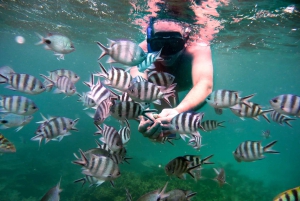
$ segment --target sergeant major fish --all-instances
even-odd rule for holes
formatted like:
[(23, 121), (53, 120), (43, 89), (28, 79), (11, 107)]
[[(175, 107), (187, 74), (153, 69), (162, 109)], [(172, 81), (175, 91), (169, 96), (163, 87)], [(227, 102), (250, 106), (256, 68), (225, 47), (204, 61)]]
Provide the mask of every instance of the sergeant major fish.
[(299, 201), (300, 199), (300, 186), (293, 188), (285, 191), (277, 195), (273, 200), (274, 201)]
[(202, 122), (201, 123), (202, 128), (206, 131), (211, 131), (217, 129), (219, 127), (226, 127), (221, 124), (225, 122), (225, 121), (218, 122), (215, 120), (207, 120)]
[(46, 37), (45, 38), (39, 34), (37, 32), (36, 34), (41, 40), (40, 42), (36, 43), (36, 45), (45, 44), (45, 49), (54, 51), (55, 55), (56, 55), (58, 60), (61, 59), (63, 60), (64, 59), (64, 55), (72, 52), (75, 51), (75, 48), (71, 40), (67, 37), (61, 34), (55, 33), (48, 33)]
[(102, 58), (103, 56), (108, 55), (110, 56), (108, 60), (107, 59), (107, 63), (111, 63), (116, 62), (129, 66), (135, 66), (141, 63), (146, 57), (146, 55), (142, 48), (137, 44), (131, 41), (127, 40), (122, 40), (118, 41), (108, 40), (109, 44), (109, 47), (106, 47), (99, 42), (96, 42), (99, 47), (102, 51), (101, 55), (99, 56), (98, 60)]
[(168, 192), (169, 196), (166, 198), (162, 200), (164, 201), (189, 201), (198, 193), (194, 192), (193, 192), (189, 190), (185, 190), (175, 189), (173, 190)]
[(185, 174), (188, 173), (190, 176), (194, 178), (194, 173), (193, 175), (192, 170), (199, 168), (202, 165), (200, 164), (193, 166), (190, 165), (192, 162), (183, 157), (176, 157), (176, 158), (170, 161), (165, 167), (165, 171), (168, 176), (176, 176), (181, 179), (185, 179), (186, 178)]
[(38, 109), (38, 108), (34, 102), (30, 99), (27, 98), (23, 96), (0, 96), (3, 99), (1, 100), (0, 101), (0, 106), (4, 108), (0, 108), (0, 112), (8, 112), (21, 115), (31, 115), (37, 111)]
[(176, 77), (168, 73), (164, 72), (150, 71), (152, 72), (149, 72), (147, 76), (148, 76), (148, 81), (158, 86), (161, 86), (168, 87), (172, 84), (173, 84), (175, 78)]
[(74, 72), (70, 70), (63, 69), (60, 69), (56, 70), (48, 71), (49, 77), (51, 80), (56, 81), (59, 77), (64, 76), (68, 77), (73, 83), (75, 83), (79, 81), (80, 77), (79, 75), (78, 75)]
[(244, 141), (246, 142), (242, 142), (233, 153), (234, 157), (237, 162), (245, 161), (246, 162), (251, 162), (256, 160), (260, 160), (264, 158), (264, 153), (269, 153), (278, 154), (279, 152), (270, 149), (277, 141), (273, 141), (265, 146), (263, 147), (259, 141)]
[(103, 129), (99, 126), (97, 125), (95, 126), (99, 129), (98, 130), (95, 134), (101, 134), (104, 136), (99, 140), (107, 144), (110, 150), (115, 151), (116, 151), (120, 150), (123, 146), (122, 140), (121, 137), (117, 131), (117, 130), (114, 129), (114, 127), (108, 126), (104, 124), (104, 128)]
[(43, 77), (43, 78), (50, 82), (57, 87), (54, 91), (53, 93), (57, 94), (58, 93), (63, 93), (67, 96), (71, 96), (76, 92), (76, 88), (74, 84), (68, 77), (64, 76), (60, 76), (56, 81), (52, 80), (46, 76), (41, 74), (39, 75)]
[(273, 109), (278, 112), (282, 114), (289, 115), (293, 116), (300, 117), (300, 96), (295, 95), (291, 94), (282, 94), (284, 95), (280, 95), (274, 98), (269, 101)]
[(146, 56), (146, 57), (141, 63), (137, 65), (138, 71), (144, 73), (144, 71), (148, 69), (151, 70), (155, 69), (155, 66), (152, 64), (158, 59), (162, 59), (158, 56), (160, 56), (162, 49), (160, 51), (156, 52), (147, 53)]
[(270, 115), (271, 119), (275, 122), (281, 125), (287, 124), (290, 127), (292, 127), (292, 124), (291, 126), (290, 121), (296, 120), (296, 119), (288, 117), (288, 116), (281, 114), (275, 111), (272, 111)]
[(226, 182), (226, 178), (225, 171), (223, 168), (221, 168), (218, 170), (215, 168), (213, 168), (217, 176), (212, 180), (216, 180), (214, 181), (218, 182), (218, 183), (221, 188), (224, 184), (229, 184)]
[(87, 96), (87, 93), (83, 93), (81, 94), (77, 93), (77, 94), (79, 98), (77, 101), (78, 102), (82, 102), (83, 104), (83, 106), (85, 106), (84, 110), (86, 110), (95, 106), (96, 105), (95, 101)]
[(167, 182), (162, 190), (160, 192), (160, 189), (147, 193), (140, 197), (137, 201), (154, 201), (163, 200), (169, 196), (169, 194), (167, 193), (165, 193), (166, 187), (167, 189), (168, 182)]
[(40, 201), (59, 201), (60, 199), (60, 192), (62, 192), (62, 188), (61, 190), (60, 187), (61, 179), (58, 184), (50, 189), (48, 191), (42, 198)]
[(27, 124), (32, 120), (33, 116), (29, 116), (19, 115), (11, 113), (6, 113), (8, 114), (1, 114), (0, 117), (0, 129), (5, 129), (15, 127), (19, 127), (14, 131), (18, 132), (20, 130)]
[(46, 86), (39, 80), (33, 76), (27, 74), (23, 74), (13, 73), (15, 74), (10, 74), (6, 76), (0, 75), (5, 81), (0, 82), (9, 84), (6, 88), (13, 90), (15, 90), (29, 94), (36, 95), (34, 94), (39, 94), (45, 91), (46, 90)]

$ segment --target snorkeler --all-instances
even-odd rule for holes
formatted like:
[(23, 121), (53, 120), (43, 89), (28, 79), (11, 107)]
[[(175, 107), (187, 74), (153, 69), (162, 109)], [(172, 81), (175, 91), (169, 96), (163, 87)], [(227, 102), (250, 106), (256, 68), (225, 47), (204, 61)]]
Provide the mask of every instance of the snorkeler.
[[(197, 109), (205, 100), (208, 95), (212, 92), (213, 84), (213, 66), (210, 46), (205, 44), (188, 45), (187, 42), (188, 42), (190, 29), (182, 26), (180, 23), (172, 20), (167, 20), (151, 19), (147, 31), (147, 40), (143, 41), (140, 45), (144, 51), (149, 52), (162, 51), (160, 57), (164, 60), (159, 60), (154, 63), (155, 67), (154, 71), (170, 73), (175, 76), (174, 83), (177, 83), (176, 92), (187, 90), (189, 91), (182, 101), (175, 108), (167, 108), (163, 109), (154, 123), (151, 120), (141, 119), (138, 130), (146, 137), (154, 139), (158, 138), (161, 134), (162, 130), (168, 131), (168, 127), (163, 125), (168, 124), (173, 117), (180, 113)], [(147, 73), (140, 73), (136, 67), (132, 67), (130, 72), (133, 77), (141, 75), (147, 78)]]

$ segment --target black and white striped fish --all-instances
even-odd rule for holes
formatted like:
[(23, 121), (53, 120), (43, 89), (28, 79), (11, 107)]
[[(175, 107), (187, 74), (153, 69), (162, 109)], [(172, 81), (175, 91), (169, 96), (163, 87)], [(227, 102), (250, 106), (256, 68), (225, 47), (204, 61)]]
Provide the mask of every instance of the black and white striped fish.
[(242, 142), (233, 153), (234, 157), (237, 162), (246, 161), (244, 162), (249, 162), (262, 159), (266, 156), (262, 155), (265, 153), (271, 153), (278, 154), (279, 152), (270, 149), (277, 141), (273, 141), (267, 145), (263, 147), (259, 141), (244, 141), (246, 142)]
[(202, 136), (198, 136), (192, 135), (188, 143), (188, 144), (194, 148), (194, 149), (199, 150), (200, 150), (201, 147), (205, 145), (202, 144)]
[(101, 55), (99, 56), (98, 60), (105, 56), (105, 55), (109, 55), (110, 56), (108, 60), (107, 59), (107, 63), (111, 63), (116, 62), (129, 66), (135, 66), (139, 64), (146, 58), (146, 54), (141, 47), (137, 44), (131, 41), (127, 40), (120, 40), (118, 41), (108, 40), (109, 43), (109, 47), (105, 47), (104, 45), (99, 42), (96, 42), (98, 46), (102, 51)]
[(158, 56), (160, 56), (162, 49), (160, 51), (156, 52), (147, 53), (146, 56), (146, 57), (141, 63), (137, 65), (138, 70), (143, 73), (144, 71), (148, 69), (148, 70), (152, 70), (156, 68), (155, 67), (153, 63), (154, 62), (158, 59), (162, 59)]
[(105, 121), (105, 120), (110, 114), (110, 108), (112, 104), (109, 98), (103, 101), (98, 105), (96, 110), (93, 116), (92, 117), (94, 120), (94, 124), (100, 125), (101, 124)]
[(93, 99), (95, 101), (96, 105), (100, 105), (102, 101), (106, 100), (107, 99), (111, 96), (111, 91), (106, 88), (100, 81), (99, 79), (97, 83), (98, 84), (94, 84), (94, 77), (95, 76), (91, 75), (90, 82), (84, 82), (85, 85), (89, 87), (90, 87), (91, 91), (87, 94), (89, 98)]
[(222, 112), (221, 108), (228, 108), (240, 103), (243, 103), (250, 107), (248, 100), (252, 98), (255, 94), (250, 95), (245, 97), (241, 97), (239, 96), (239, 92), (235, 91), (227, 90), (215, 90), (217, 91), (213, 91), (206, 99), (207, 103), (213, 107), (214, 107), (217, 114), (222, 114)]
[(176, 77), (168, 73), (164, 72), (150, 71), (152, 72), (148, 73), (148, 81), (158, 86), (163, 86), (168, 87), (172, 84), (173, 84), (175, 78)]
[(74, 72), (70, 70), (62, 69), (57, 69), (59, 70), (48, 71), (49, 75), (49, 78), (55, 82), (59, 77), (64, 76), (68, 77), (74, 84), (78, 81), (79, 81), (80, 77), (79, 75), (78, 75)]
[(8, 112), (21, 115), (31, 115), (37, 111), (38, 109), (38, 108), (34, 102), (30, 99), (27, 98), (23, 96), (0, 96), (3, 99), (1, 100), (0, 101), (0, 107), (4, 107), (2, 108), (0, 108), (0, 112)]
[(80, 150), (81, 159), (72, 162), (76, 164), (80, 165), (84, 167), (82, 171), (84, 175), (96, 177), (98, 179), (106, 181), (111, 181), (117, 178), (121, 175), (118, 164), (117, 164), (111, 159), (107, 157), (101, 156), (91, 155), (93, 156), (89, 159), (88, 159), (80, 148), (79, 152)]
[(118, 150), (122, 149), (123, 145), (121, 137), (115, 128), (111, 126), (108, 126), (104, 124), (103, 129), (98, 125), (95, 126), (99, 129), (98, 130), (95, 134), (100, 134), (104, 136), (100, 138), (100, 141), (107, 144), (110, 150), (114, 151), (118, 151)]
[(51, 140), (57, 140), (57, 138), (60, 142), (65, 136), (71, 135), (70, 130), (78, 131), (79, 130), (75, 127), (78, 122), (78, 118), (74, 120), (64, 117), (55, 117), (48, 119), (46, 119), (42, 114), (43, 120), (43, 121), (36, 123), (41, 123), (41, 124), (36, 131), (36, 136), (30, 139), (34, 141), (39, 141), (39, 145), (43, 139), (45, 139), (45, 143), (49, 142)]
[(175, 190), (172, 190), (168, 192), (169, 196), (165, 199), (163, 200), (166, 201), (190, 201), (197, 193), (198, 192), (193, 192), (189, 190), (173, 189)]
[(222, 168), (221, 167), (218, 171), (216, 168), (213, 168), (217, 176), (212, 180), (215, 180), (217, 183), (218, 181), (218, 183), (221, 188), (224, 184), (228, 184), (226, 181), (226, 177), (225, 170)]
[(155, 112), (157, 112), (157, 110), (153, 109), (145, 109), (142, 105), (142, 104), (131, 101), (125, 101), (121, 102), (119, 101), (115, 101), (115, 103), (111, 106), (110, 111), (111, 116), (119, 120), (123, 120), (128, 119), (128, 120), (133, 119), (138, 119), (139, 116), (142, 115), (148, 119), (151, 120), (153, 120), (149, 117), (148, 117), (146, 113)]
[(15, 127), (19, 127), (14, 131), (18, 132), (20, 130), (27, 124), (32, 120), (33, 116), (29, 115), (29, 116), (20, 115), (11, 113), (3, 113), (5, 114), (0, 114), (0, 129), (5, 129)]
[(300, 186), (293, 188), (285, 191), (276, 196), (273, 200), (274, 201), (299, 201), (300, 199)]
[(130, 139), (131, 133), (130, 127), (129, 123), (127, 119), (124, 120), (124, 121), (126, 125), (127, 126), (123, 126), (118, 132), (121, 137), (123, 145), (127, 144)]
[(291, 118), (287, 116), (277, 112), (275, 110), (271, 112), (270, 115), (271, 119), (275, 122), (281, 125), (285, 124), (284, 123), (288, 125), (289, 127), (293, 127), (292, 126), (289, 121), (297, 120), (292, 118)]
[(269, 101), (273, 109), (278, 112), (282, 114), (300, 117), (300, 96), (295, 95), (291, 94), (282, 94), (284, 95), (280, 95), (274, 98)]
[(165, 171), (168, 176), (176, 176), (181, 179), (185, 179), (185, 173), (187, 173), (192, 177), (194, 178), (194, 176), (191, 171), (200, 167), (201, 165), (199, 164), (194, 166), (190, 166), (191, 162), (185, 158), (183, 157), (176, 157), (176, 158), (170, 161), (165, 167)]
[(110, 86), (117, 89), (121, 91), (126, 91), (128, 88), (131, 82), (132, 78), (130, 74), (123, 69), (119, 68), (116, 68), (112, 66), (111, 67), (108, 71), (105, 68), (101, 63), (99, 63), (101, 71), (103, 71), (95, 74), (94, 75), (106, 78), (106, 80), (102, 83), (108, 86)]
[(10, 74), (6, 76), (0, 74), (0, 75), (5, 81), (0, 82), (1, 83), (5, 83), (9, 84), (6, 88), (13, 90), (15, 90), (29, 94), (36, 95), (34, 94), (39, 94), (45, 91), (46, 90), (46, 86), (39, 80), (33, 76), (28, 74), (23, 74), (13, 73), (15, 74)]
[[(160, 192), (160, 189), (153, 191), (147, 193), (143, 195), (138, 199), (136, 200), (139, 201), (155, 201), (166, 200), (164, 199), (168, 198), (169, 194), (167, 193), (165, 193), (168, 183), (168, 181)], [(127, 199), (128, 201), (132, 201), (132, 199), (130, 195), (128, 195), (129, 193), (127, 195)]]
[(175, 94), (174, 88), (176, 87), (176, 84), (173, 84), (167, 88), (162, 86), (157, 86), (150, 82), (146, 81), (144, 82), (140, 82), (134, 83), (128, 88), (127, 92), (131, 98), (135, 101), (140, 102), (152, 102), (160, 105), (161, 103), (160, 99), (161, 99), (165, 100), (171, 107), (171, 104), (169, 100), (168, 101), (168, 97), (172, 97), (176, 95)]
[(43, 78), (52, 83), (52, 85), (56, 86), (57, 87), (54, 91), (53, 93), (57, 94), (58, 93), (63, 93), (67, 95), (65, 96), (71, 96), (76, 92), (76, 88), (74, 84), (71, 80), (71, 79), (65, 76), (62, 76), (58, 77), (56, 81), (52, 80), (46, 76), (42, 74), (39, 75), (43, 77)]
[(198, 133), (198, 129), (202, 128), (201, 123), (204, 113), (200, 112), (201, 113), (189, 112), (182, 112), (184, 113), (179, 113), (179, 114), (173, 117), (170, 123), (173, 130), (180, 134), (192, 134), (192, 135), (200, 137), (201, 136), (199, 132)]
[(260, 115), (270, 123), (270, 121), (267, 116), (266, 113), (272, 112), (273, 110), (274, 109), (262, 110), (262, 107), (258, 104), (252, 102), (248, 102), (248, 106), (242, 103), (243, 104), (238, 104), (231, 107), (230, 108), (230, 109), (234, 114), (242, 119), (244, 119), (244, 117), (248, 118), (252, 118), (258, 121), (259, 121), (259, 118), (258, 118)]
[(86, 110), (95, 106), (96, 105), (95, 101), (87, 96), (87, 93), (82, 93), (82, 95), (78, 93), (77, 94), (79, 97), (80, 98), (76, 101), (84, 103), (83, 104), (83, 106), (85, 106), (84, 110)]
[(211, 131), (217, 129), (219, 127), (226, 127), (221, 124), (225, 122), (225, 121), (218, 122), (215, 120), (206, 120), (202, 122), (201, 123), (202, 128), (206, 131)]

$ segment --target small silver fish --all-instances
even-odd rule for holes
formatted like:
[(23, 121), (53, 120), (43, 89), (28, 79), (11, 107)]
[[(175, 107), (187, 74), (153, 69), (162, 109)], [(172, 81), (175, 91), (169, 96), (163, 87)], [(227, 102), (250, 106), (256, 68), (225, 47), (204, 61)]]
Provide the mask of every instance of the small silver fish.
[(289, 127), (293, 127), (292, 126), (289, 121), (297, 120), (292, 118), (291, 118), (285, 115), (279, 113), (275, 111), (272, 111), (270, 115), (272, 120), (277, 123), (281, 125), (285, 124), (284, 123), (288, 125)]
[(144, 73), (145, 70), (151, 70), (155, 69), (155, 66), (152, 64), (158, 59), (162, 59), (158, 56), (160, 56), (162, 49), (160, 51), (156, 52), (147, 53), (146, 56), (146, 57), (141, 63), (137, 65), (138, 71)]
[(12, 143), (0, 133), (0, 153), (15, 153), (16, 151), (15, 145)]
[(165, 193), (166, 187), (167, 189), (168, 182), (167, 182), (162, 190), (160, 192), (160, 189), (150, 192), (140, 197), (137, 201), (152, 201), (163, 200), (169, 196), (169, 194), (167, 193)]
[(271, 107), (276, 111), (282, 114), (293, 116), (300, 117), (300, 96), (295, 95), (291, 94), (282, 94), (284, 95), (280, 95), (270, 100)]
[(110, 113), (110, 108), (112, 104), (109, 98), (103, 101), (98, 105), (96, 110), (93, 116), (92, 117), (94, 120), (94, 124), (100, 125), (101, 124), (102, 124), (109, 115)]
[(271, 147), (278, 141), (273, 141), (265, 146), (263, 147), (259, 141), (244, 141), (246, 142), (242, 142), (233, 153), (234, 157), (237, 162), (245, 161), (246, 162), (250, 162), (263, 159), (264, 157), (263, 153), (271, 153), (276, 154), (280, 153), (271, 149)]
[(172, 84), (173, 84), (175, 78), (176, 77), (168, 73), (164, 72), (151, 71), (147, 76), (148, 76), (148, 81), (158, 86), (163, 86), (168, 87)]
[(82, 95), (78, 93), (77, 94), (79, 97), (80, 98), (76, 101), (84, 103), (83, 104), (83, 106), (85, 106), (84, 110), (86, 110), (95, 106), (96, 105), (95, 101), (87, 96), (87, 93), (82, 93)]
[(46, 86), (39, 80), (33, 76), (32, 76), (28, 74), (23, 74), (13, 73), (15, 74), (10, 74), (6, 76), (0, 74), (0, 76), (6, 81), (0, 82), (9, 84), (6, 88), (13, 90), (15, 90), (29, 94), (35, 95), (43, 92), (46, 90)]
[(110, 56), (108, 60), (107, 59), (107, 63), (111, 63), (116, 62), (129, 66), (135, 66), (141, 63), (146, 57), (146, 55), (142, 48), (137, 44), (131, 41), (127, 40), (122, 40), (118, 41), (108, 40), (109, 43), (109, 47), (106, 47), (99, 42), (96, 42), (98, 46), (102, 51), (101, 55), (99, 56), (98, 60), (102, 58), (103, 56), (108, 55)]
[(221, 168), (218, 170), (215, 168), (213, 168), (215, 172), (217, 175), (213, 180), (216, 180), (214, 181), (218, 182), (218, 183), (221, 188), (224, 184), (228, 184), (226, 181), (226, 177), (225, 172), (223, 168)]
[(53, 93), (57, 94), (58, 93), (63, 93), (67, 96), (71, 96), (76, 92), (76, 88), (74, 84), (68, 77), (64, 76), (59, 76), (56, 81), (52, 80), (46, 76), (42, 74), (39, 75), (43, 77), (43, 78), (50, 82), (57, 87), (54, 91)]
[(60, 199), (60, 192), (62, 192), (62, 188), (61, 190), (60, 187), (61, 179), (58, 184), (50, 189), (48, 191), (42, 198), (41, 201), (59, 201)]
[(121, 127), (121, 128), (118, 132), (121, 137), (123, 145), (127, 144), (130, 139), (131, 133), (130, 127), (129, 123), (127, 119), (123, 120), (125, 121), (126, 126)]
[(19, 127), (14, 131), (18, 132), (20, 130), (27, 124), (32, 120), (33, 116), (29, 116), (19, 115), (11, 113), (6, 113), (8, 114), (4, 114), (0, 115), (0, 129), (5, 129), (15, 127)]
[(38, 108), (34, 102), (30, 99), (27, 98), (23, 96), (0, 96), (3, 99), (1, 100), (0, 101), (0, 107), (4, 107), (2, 108), (0, 108), (0, 112), (8, 112), (21, 115), (31, 115), (37, 111), (38, 109)]
[(99, 129), (98, 130), (95, 134), (100, 134), (104, 136), (99, 140), (107, 144), (110, 150), (114, 151), (118, 151), (118, 150), (122, 149), (123, 145), (121, 137), (117, 131), (117, 130), (114, 129), (114, 127), (108, 126), (104, 124), (104, 128), (103, 129), (98, 125), (95, 126)]
[(44, 44), (45, 44), (45, 49), (51, 50), (55, 52), (58, 60), (61, 59), (63, 60), (64, 59), (64, 55), (72, 52), (75, 51), (75, 48), (71, 40), (67, 37), (61, 34), (53, 33), (48, 33), (46, 37), (45, 38), (39, 34), (37, 33), (35, 34), (42, 40), (35, 44), (37, 45)]
[(59, 70), (48, 71), (49, 77), (49, 78), (55, 82), (59, 77), (64, 76), (68, 77), (70, 80), (74, 83), (78, 82), (80, 78), (81, 77), (74, 72), (70, 70), (62, 69), (57, 69)]

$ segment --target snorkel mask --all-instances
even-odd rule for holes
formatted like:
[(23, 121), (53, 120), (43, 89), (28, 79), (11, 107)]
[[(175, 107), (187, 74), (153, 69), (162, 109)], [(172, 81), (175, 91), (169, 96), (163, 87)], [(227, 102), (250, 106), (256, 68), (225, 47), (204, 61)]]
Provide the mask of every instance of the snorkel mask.
[(170, 56), (168, 55), (173, 55), (177, 53), (183, 49), (188, 38), (188, 34), (187, 37), (183, 37), (180, 32), (158, 32), (154, 33), (153, 27), (153, 23), (154, 19), (150, 17), (149, 27), (148, 25), (147, 32), (147, 44), (148, 52), (154, 52), (159, 51), (162, 49), (161, 55)]

